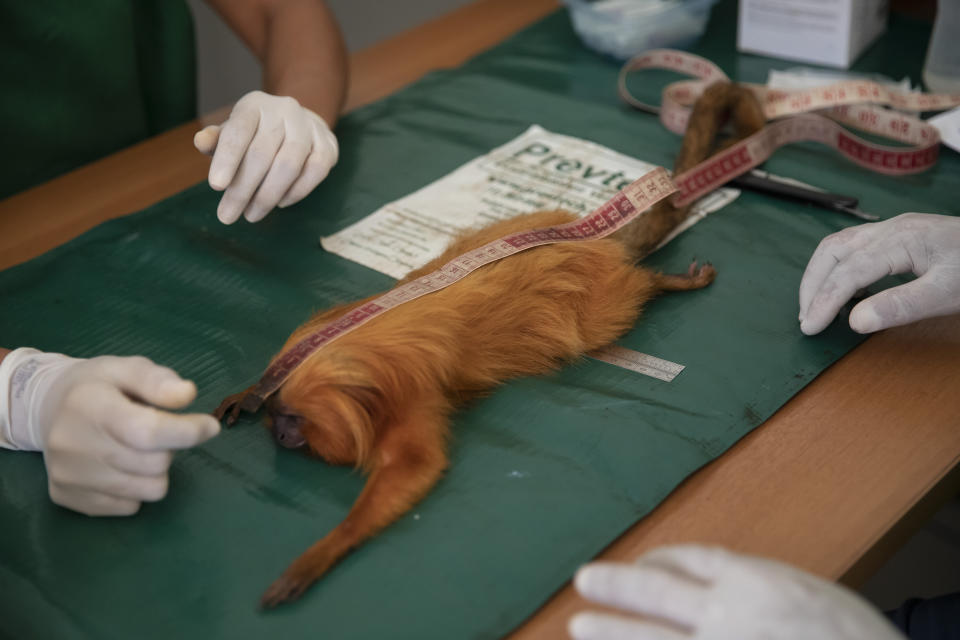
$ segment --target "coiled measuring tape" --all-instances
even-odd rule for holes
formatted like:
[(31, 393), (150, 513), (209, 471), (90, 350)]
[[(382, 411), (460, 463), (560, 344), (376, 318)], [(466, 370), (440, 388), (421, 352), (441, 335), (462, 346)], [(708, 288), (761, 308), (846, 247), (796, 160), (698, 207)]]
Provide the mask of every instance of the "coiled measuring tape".
[[(752, 85), (769, 119), (793, 116), (777, 121), (671, 180), (664, 168), (658, 168), (637, 179), (588, 216), (563, 225), (515, 233), (458, 256), (434, 272), (400, 286), (338, 318), (294, 344), (272, 362), (258, 382), (240, 401), (239, 410), (256, 413), (266, 399), (280, 388), (290, 375), (319, 349), (391, 309), (454, 284), (478, 268), (530, 248), (559, 242), (586, 241), (602, 238), (618, 230), (658, 202), (674, 194), (672, 204), (682, 208), (764, 161), (779, 147), (798, 141), (816, 141), (833, 147), (858, 164), (889, 175), (921, 172), (935, 163), (939, 147), (939, 131), (918, 119), (861, 103), (885, 104), (914, 111), (945, 109), (960, 104), (960, 97), (896, 93), (870, 81), (853, 81), (810, 90), (783, 91)], [(622, 98), (639, 109), (660, 114), (661, 121), (672, 131), (682, 134), (686, 128), (692, 104), (709, 83), (730, 80), (716, 65), (706, 59), (680, 51), (654, 50), (632, 59), (620, 70), (619, 85)], [(656, 68), (669, 69), (697, 77), (696, 81), (681, 81), (666, 86), (660, 108), (637, 101), (626, 88), (626, 76), (633, 71)], [(837, 123), (844, 124), (905, 143), (908, 147), (891, 147), (874, 144), (853, 135)]]
[[(767, 119), (775, 121), (757, 133), (704, 163), (709, 166), (691, 176), (690, 184), (679, 182), (681, 192), (674, 204), (686, 204), (703, 194), (700, 185), (712, 190), (740, 173), (728, 174), (728, 167), (751, 162), (761, 156), (765, 159), (778, 147), (797, 141), (815, 141), (830, 146), (855, 163), (877, 172), (890, 175), (904, 175), (923, 171), (936, 164), (940, 141), (939, 130), (916, 117), (876, 106), (885, 105), (901, 110), (918, 112), (942, 110), (960, 105), (960, 95), (941, 95), (897, 92), (871, 81), (855, 80), (810, 89), (790, 90), (775, 89), (753, 84), (741, 84), (755, 93)], [(682, 134), (686, 129), (693, 104), (706, 87), (715, 82), (731, 82), (725, 73), (709, 60), (686, 52), (662, 49), (648, 51), (628, 61), (621, 69), (618, 80), (619, 94), (624, 101), (637, 109), (659, 114), (661, 122), (674, 133)], [(635, 98), (627, 89), (627, 77), (632, 73), (647, 69), (665, 69), (692, 76), (698, 79), (671, 83), (662, 91), (662, 102), (659, 107), (647, 104)], [(890, 146), (872, 143), (857, 136), (840, 125), (844, 125), (902, 143), (907, 146)]]

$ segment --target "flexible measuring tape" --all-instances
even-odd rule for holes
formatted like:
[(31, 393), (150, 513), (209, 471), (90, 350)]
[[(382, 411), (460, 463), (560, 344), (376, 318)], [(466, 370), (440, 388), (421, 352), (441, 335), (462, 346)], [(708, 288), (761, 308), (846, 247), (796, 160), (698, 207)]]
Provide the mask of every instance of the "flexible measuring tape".
[[(742, 84), (756, 94), (767, 120), (795, 116), (776, 121), (739, 145), (741, 155), (779, 147), (790, 142), (812, 140), (830, 146), (854, 162), (879, 173), (898, 175), (921, 172), (935, 165), (939, 149), (940, 137), (937, 129), (918, 118), (874, 106), (887, 105), (897, 109), (919, 112), (941, 110), (960, 105), (960, 95), (941, 95), (895, 92), (875, 82), (855, 80), (809, 89), (791, 90), (773, 89), (760, 85)], [(711, 61), (689, 53), (671, 50), (651, 50), (633, 58), (621, 68), (617, 84), (621, 98), (635, 108), (660, 115), (661, 122), (670, 130), (681, 135), (686, 129), (692, 105), (707, 86), (715, 82), (731, 82), (725, 73)], [(626, 87), (629, 73), (646, 69), (666, 69), (695, 77), (699, 80), (673, 82), (663, 90), (661, 107), (647, 104), (635, 98)], [(869, 142), (844, 129), (840, 124), (906, 144), (895, 147)], [(681, 192), (674, 204), (688, 203), (697, 198), (685, 196), (687, 191), (710, 177), (701, 175), (695, 183), (680, 185)], [(725, 154), (728, 164), (736, 154)]]
[(657, 168), (630, 184), (586, 217), (561, 225), (514, 233), (458, 256), (437, 270), (391, 290), (385, 294), (351, 311), (296, 343), (273, 362), (252, 390), (240, 402), (240, 410), (255, 413), (267, 398), (280, 388), (293, 371), (323, 346), (355, 329), (392, 308), (452, 285), (480, 267), (533, 247), (560, 242), (584, 241), (602, 238), (618, 230), (655, 204), (678, 190), (664, 169)]
[[(438, 270), (400, 286), (346, 314), (299, 341), (273, 361), (253, 389), (241, 401), (240, 410), (256, 413), (268, 397), (278, 390), (298, 366), (324, 346), (392, 308), (452, 285), (482, 266), (530, 248), (560, 242), (595, 240), (609, 235), (630, 222), (647, 209), (675, 192), (673, 204), (682, 208), (766, 160), (779, 147), (798, 141), (818, 141), (833, 147), (857, 163), (885, 174), (915, 173), (931, 167), (936, 161), (940, 137), (937, 130), (919, 119), (854, 103), (879, 103), (917, 111), (941, 109), (960, 104), (960, 96), (898, 94), (871, 82), (855, 81), (817, 89), (787, 92), (753, 86), (768, 118), (799, 114), (776, 122), (671, 180), (661, 167), (637, 179), (588, 216), (563, 225), (515, 233), (454, 258)], [(679, 134), (686, 130), (691, 105), (710, 82), (730, 80), (714, 63), (689, 53), (655, 49), (629, 61), (621, 70), (619, 83), (622, 99), (640, 109), (660, 114), (662, 123)], [(626, 76), (634, 70), (664, 68), (695, 76), (700, 80), (673, 83), (665, 89), (660, 109), (636, 100), (626, 88)], [(838, 122), (906, 143), (911, 147), (888, 147), (867, 142), (843, 129)], [(802, 112), (819, 109), (823, 115)]]

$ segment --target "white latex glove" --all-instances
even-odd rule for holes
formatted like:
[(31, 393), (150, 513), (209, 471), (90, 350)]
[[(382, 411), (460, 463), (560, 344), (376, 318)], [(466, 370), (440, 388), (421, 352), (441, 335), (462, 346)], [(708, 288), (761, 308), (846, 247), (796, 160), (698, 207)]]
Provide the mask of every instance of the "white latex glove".
[(659, 548), (639, 558), (635, 564), (593, 563), (579, 570), (574, 583), (580, 594), (593, 601), (629, 612), (644, 615), (647, 620), (631, 616), (585, 612), (570, 618), (569, 633), (577, 640), (907, 640), (880, 613), (851, 591), (781, 563), (756, 557), (735, 554), (722, 549), (690, 545)]
[(88, 515), (129, 515), (137, 512), (142, 501), (160, 501), (168, 489), (168, 469), (172, 460), (172, 450), (192, 447), (219, 433), (220, 425), (212, 416), (201, 414), (174, 414), (160, 409), (179, 409), (191, 403), (197, 393), (193, 383), (143, 357), (103, 356), (87, 360), (22, 348), (10, 352), (0, 365), (0, 445), (14, 449), (43, 451), (50, 496), (54, 503)]
[(252, 91), (238, 100), (225, 124), (205, 127), (194, 136), (195, 147), (204, 154), (213, 155), (209, 172), (209, 184), (217, 191), (226, 190), (219, 204), (217, 214), (222, 223), (231, 224), (243, 216), (250, 222), (260, 221), (276, 206), (285, 207), (297, 202), (310, 193), (327, 175), (338, 159), (337, 139), (324, 119), (298, 103), (294, 98), (276, 96), (259, 91)]
[(907, 213), (885, 221), (852, 227), (826, 237), (819, 245), (809, 262), (802, 279), (799, 292), (801, 330), (808, 335), (816, 334), (828, 326), (843, 305), (859, 290), (888, 275), (911, 272), (919, 277), (908, 283), (880, 292), (858, 303), (849, 315), (850, 328), (860, 333), (868, 333), (926, 318), (960, 311), (960, 218), (931, 214)]

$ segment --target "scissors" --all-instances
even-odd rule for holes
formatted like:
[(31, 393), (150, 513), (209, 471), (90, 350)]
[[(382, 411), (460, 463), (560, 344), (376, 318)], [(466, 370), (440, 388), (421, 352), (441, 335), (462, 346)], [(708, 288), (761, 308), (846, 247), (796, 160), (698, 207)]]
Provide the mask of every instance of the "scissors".
[[(866, 221), (878, 221), (880, 217), (863, 211), (858, 207), (859, 199), (855, 197), (831, 193), (812, 185), (757, 169), (753, 169), (730, 181), (729, 185), (757, 192), (806, 203), (826, 209), (850, 215)], [(632, 104), (635, 109), (656, 115), (660, 113), (660, 109), (646, 105)]]
[(754, 191), (807, 203), (826, 209), (850, 215), (868, 221), (880, 220), (879, 216), (862, 211), (858, 206), (859, 202), (858, 198), (828, 192), (811, 185), (789, 178), (778, 176), (758, 169), (754, 169), (730, 181), (730, 185)]

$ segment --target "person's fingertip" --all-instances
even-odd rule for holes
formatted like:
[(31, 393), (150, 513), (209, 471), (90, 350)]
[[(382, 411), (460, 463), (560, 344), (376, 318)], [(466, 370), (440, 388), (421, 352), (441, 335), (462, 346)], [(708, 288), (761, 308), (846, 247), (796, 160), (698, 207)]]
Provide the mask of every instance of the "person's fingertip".
[(570, 636), (575, 640), (589, 640), (595, 637), (602, 637), (603, 634), (597, 635), (598, 631), (603, 624), (603, 615), (590, 611), (585, 611), (575, 614), (568, 622), (567, 629)]
[(202, 152), (202, 153), (206, 153), (207, 147), (204, 132), (205, 131), (201, 130), (196, 132), (193, 138), (193, 143), (196, 149)]
[(217, 191), (222, 191), (229, 187), (235, 176), (237, 170), (236, 165), (236, 158), (232, 156), (228, 149), (219, 149), (213, 156), (208, 174), (208, 181), (211, 187)]
[(281, 199), (277, 205), (278, 208), (285, 208), (298, 203), (304, 199), (305, 195), (301, 193), (299, 189), (292, 188)]
[(255, 208), (249, 210), (245, 212), (243, 217), (250, 223), (255, 223), (260, 221), (266, 217), (270, 209)]
[(206, 155), (212, 155), (215, 149), (219, 136), (219, 127), (213, 126), (208, 126), (196, 132), (193, 139), (194, 146), (197, 150)]
[(221, 204), (217, 211), (217, 217), (219, 221), (225, 225), (232, 225), (239, 219), (240, 215), (232, 208)]
[(578, 613), (571, 617), (568, 622), (567, 629), (569, 634), (574, 640), (578, 640), (585, 637), (586, 631), (591, 625), (590, 618), (589, 620), (590, 614), (586, 613)]
[(180, 407), (190, 403), (195, 399), (197, 391), (195, 384), (191, 381), (180, 378), (174, 374), (174, 376), (160, 382), (158, 386), (158, 395), (163, 402), (163, 406), (172, 407)]
[(578, 569), (574, 577), (573, 583), (577, 592), (585, 596), (589, 594), (595, 582), (597, 575), (598, 568), (590, 565), (584, 565)]
[(197, 389), (195, 383), (191, 380), (183, 379), (178, 376), (175, 387), (172, 383), (171, 388), (176, 390), (176, 392), (185, 395), (189, 395), (192, 397), (196, 397)]
[(203, 441), (208, 440), (218, 435), (221, 431), (221, 426), (219, 421), (212, 416), (204, 415), (203, 418)]
[(875, 332), (883, 328), (883, 322), (872, 305), (861, 303), (854, 307), (849, 316), (849, 322), (850, 326), (855, 332), (863, 334)]
[(814, 335), (820, 332), (821, 328), (820, 328), (812, 322), (807, 319), (802, 319), (800, 326), (801, 332), (809, 336)]
[(210, 174), (208, 181), (212, 189), (216, 191), (223, 191), (230, 185), (230, 174), (226, 171), (218, 171)]

